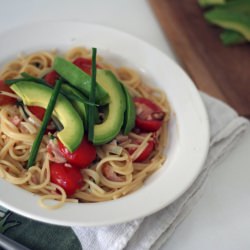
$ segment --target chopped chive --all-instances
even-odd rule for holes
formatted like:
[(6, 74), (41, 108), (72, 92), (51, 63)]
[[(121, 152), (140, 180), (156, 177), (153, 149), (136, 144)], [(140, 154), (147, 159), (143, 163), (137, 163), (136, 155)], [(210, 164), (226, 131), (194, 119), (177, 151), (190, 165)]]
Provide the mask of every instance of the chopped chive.
[(59, 94), (62, 81), (60, 78), (59, 80), (57, 80), (55, 87), (53, 91), (46, 110), (45, 113), (40, 129), (38, 133), (32, 146), (32, 147), (29, 159), (27, 164), (27, 168), (29, 168), (34, 165), (39, 148), (44, 134), (46, 130), (47, 126), (49, 122), (53, 111), (56, 104), (57, 98)]
[(22, 76), (25, 78), (30, 80), (31, 82), (33, 80), (35, 82), (48, 85), (48, 84), (45, 80), (41, 78), (37, 78), (32, 76), (25, 72), (22, 72), (21, 75)]
[[(96, 48), (92, 48), (92, 70), (91, 85), (91, 89), (89, 97), (89, 102), (94, 103), (95, 103), (96, 82), (96, 54), (97, 50)], [(88, 139), (91, 141), (93, 141), (94, 137), (94, 123), (95, 119), (94, 114), (95, 114), (94, 110), (94, 106), (89, 106), (88, 115)]]

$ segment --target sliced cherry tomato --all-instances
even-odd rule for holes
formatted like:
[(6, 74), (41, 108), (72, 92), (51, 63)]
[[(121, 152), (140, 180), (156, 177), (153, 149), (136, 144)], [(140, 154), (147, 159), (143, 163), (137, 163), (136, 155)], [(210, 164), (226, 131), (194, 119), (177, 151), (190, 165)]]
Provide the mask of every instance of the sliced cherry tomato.
[[(29, 111), (33, 114), (41, 121), (43, 120), (45, 112), (45, 109), (41, 107), (37, 106), (28, 106)], [(47, 135), (49, 132), (53, 134), (56, 130), (57, 129), (52, 127), (56, 127), (51, 125), (52, 121), (53, 120), (51, 120), (48, 125), (48, 127), (45, 132)]]
[(49, 85), (53, 86), (55, 85), (57, 80), (59, 79), (60, 75), (54, 70), (50, 72), (46, 75), (45, 75), (44, 79)]
[(72, 166), (68, 164), (60, 163), (50, 163), (50, 178), (51, 182), (56, 184), (62, 187), (65, 191), (68, 196), (73, 195), (76, 191), (76, 190), (81, 188), (83, 186), (84, 180), (83, 182), (83, 177), (81, 173), (79, 168)]
[(40, 120), (42, 121), (45, 113), (45, 109), (41, 107), (37, 106), (28, 106), (29, 111), (33, 114)]
[[(16, 101), (16, 99), (5, 95), (0, 95), (0, 105), (14, 104)], [(8, 85), (2, 80), (0, 80), (0, 91), (4, 91), (7, 92), (12, 93), (14, 92), (10, 89), (9, 85)]]
[[(154, 149), (155, 143), (153, 141), (149, 141), (147, 146), (144, 150), (134, 161), (135, 162), (142, 162), (146, 160), (150, 155), (151, 153)], [(130, 149), (129, 152), (131, 154), (136, 150), (134, 149)]]
[[(83, 58), (84, 57), (80, 57), (76, 59), (72, 62), (86, 73), (90, 75), (91, 75), (92, 61), (91, 59)], [(98, 65), (95, 66), (98, 68), (100, 68), (100, 66)]]
[(142, 162), (146, 160), (149, 156), (153, 150), (155, 145), (153, 141), (149, 141), (147, 146), (144, 150), (135, 160), (135, 162)]
[(95, 160), (96, 156), (96, 149), (91, 142), (88, 141), (86, 136), (85, 136), (82, 141), (78, 148), (72, 153), (61, 143), (63, 142), (58, 141), (59, 148), (63, 155), (67, 161), (68, 162), (80, 168), (85, 168), (89, 165)]
[(164, 116), (165, 114), (159, 106), (147, 99), (145, 98), (137, 97), (133, 99), (136, 107), (136, 127), (142, 130), (142, 131), (151, 132), (157, 131), (162, 125)]

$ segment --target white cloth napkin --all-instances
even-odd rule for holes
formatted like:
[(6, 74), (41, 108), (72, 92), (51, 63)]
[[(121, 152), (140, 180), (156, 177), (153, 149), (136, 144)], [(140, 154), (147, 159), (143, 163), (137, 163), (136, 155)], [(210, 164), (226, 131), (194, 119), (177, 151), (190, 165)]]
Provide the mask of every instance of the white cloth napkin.
[(144, 218), (121, 224), (116, 225), (90, 228), (86, 227), (73, 227), (74, 232), (78, 237), (82, 245), (82, 249), (103, 250), (121, 250), (119, 249), (134, 250), (159, 249), (162, 245), (171, 235), (174, 231), (176, 227), (185, 217), (191, 210), (202, 193), (202, 189), (208, 176), (210, 171), (216, 166), (217, 162), (233, 148), (238, 140), (246, 129), (249, 124), (248, 120), (238, 116), (236, 112), (224, 103), (205, 94), (201, 93), (202, 98), (206, 106), (209, 117), (211, 138), (210, 139), (210, 148), (207, 159), (199, 176), (193, 184), (180, 198), (170, 205), (162, 210), (154, 214)]

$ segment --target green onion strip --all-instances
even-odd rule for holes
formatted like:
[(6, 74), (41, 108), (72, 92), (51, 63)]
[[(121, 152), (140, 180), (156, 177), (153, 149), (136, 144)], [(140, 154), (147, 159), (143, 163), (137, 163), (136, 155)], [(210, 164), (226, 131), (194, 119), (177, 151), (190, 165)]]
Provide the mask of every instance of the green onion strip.
[[(37, 78), (32, 76), (25, 72), (22, 72), (21, 75), (23, 78), (12, 79), (10, 80), (5, 80), (5, 83), (9, 85), (16, 84), (14, 83), (25, 81), (31, 81), (40, 84), (44, 85), (50, 88), (53, 88), (53, 86), (52, 86), (45, 81), (45, 80), (41, 78)], [(87, 97), (82, 98), (72, 93), (68, 93), (62, 89), (60, 91), (61, 95), (62, 94), (70, 100), (73, 101), (77, 101), (85, 104), (91, 106), (100, 106), (97, 104), (95, 104), (88, 101)], [(71, 87), (73, 88), (72, 85)]]
[(57, 81), (55, 87), (53, 91), (46, 110), (45, 113), (40, 129), (38, 133), (32, 146), (30, 156), (27, 164), (27, 168), (29, 168), (34, 165), (37, 155), (43, 136), (46, 130), (48, 124), (51, 118), (52, 113), (56, 104), (57, 98), (59, 94), (62, 82), (62, 80), (60, 79), (58, 80)]
[[(97, 50), (96, 48), (92, 48), (92, 69), (91, 86), (91, 91), (89, 97), (89, 102), (95, 104), (95, 100), (96, 84), (96, 54)], [(88, 139), (89, 141), (93, 141), (94, 135), (94, 123), (95, 119), (94, 114), (95, 113), (94, 106), (89, 106), (88, 115)]]

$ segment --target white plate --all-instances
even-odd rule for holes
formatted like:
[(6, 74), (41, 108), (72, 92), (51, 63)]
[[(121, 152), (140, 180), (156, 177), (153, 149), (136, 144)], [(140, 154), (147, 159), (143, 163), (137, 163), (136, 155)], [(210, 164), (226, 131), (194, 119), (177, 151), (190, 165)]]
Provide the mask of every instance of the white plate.
[(142, 74), (143, 79), (161, 88), (166, 92), (173, 110), (169, 129), (170, 139), (166, 153), (168, 158), (163, 167), (150, 177), (138, 191), (117, 200), (97, 203), (67, 204), (62, 208), (52, 211), (45, 210), (37, 205), (38, 197), (1, 179), (0, 184), (1, 195), (0, 204), (17, 213), (36, 220), (54, 224), (71, 226), (75, 225), (90, 226), (105, 225), (124, 222), (148, 215), (157, 211), (170, 204), (188, 189), (199, 173), (206, 157), (209, 143), (209, 131), (207, 115), (199, 94), (194, 85), (184, 71), (163, 53), (143, 41), (122, 32), (106, 27), (76, 22), (59, 22), (55, 21), (31, 24), (0, 34), (0, 42), (1, 66), (8, 61), (16, 57), (23, 52), (29, 52), (56, 48), (60, 50), (66, 50), (75, 46), (96, 47), (101, 55), (110, 62), (117, 65), (128, 65), (137, 69)]

